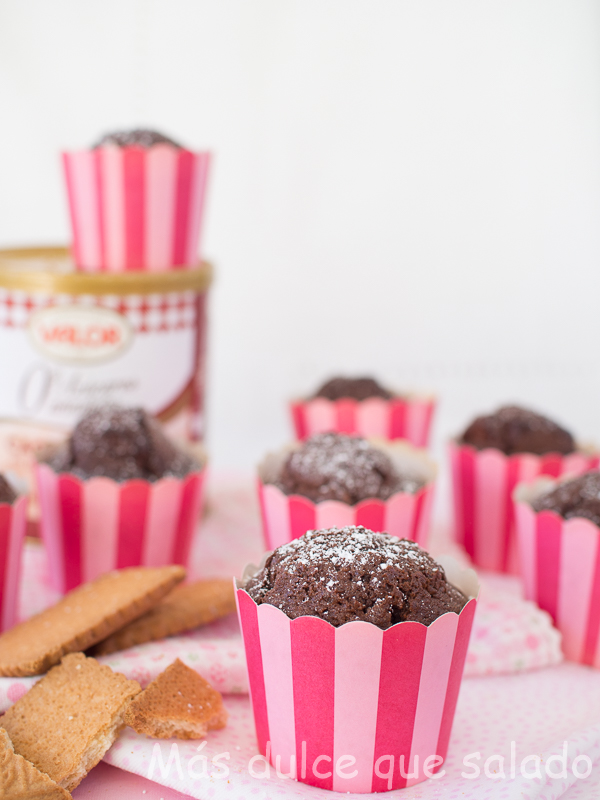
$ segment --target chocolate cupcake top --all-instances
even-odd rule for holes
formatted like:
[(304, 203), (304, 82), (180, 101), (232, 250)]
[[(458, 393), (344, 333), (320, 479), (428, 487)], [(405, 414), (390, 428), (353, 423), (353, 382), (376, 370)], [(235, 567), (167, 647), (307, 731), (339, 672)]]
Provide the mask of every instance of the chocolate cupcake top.
[(530, 410), (517, 406), (506, 406), (491, 414), (478, 417), (468, 426), (461, 438), (462, 443), (470, 445), (478, 449), (495, 448), (508, 455), (519, 453), (528, 453), (542, 455), (549, 453), (569, 454), (575, 450), (575, 443), (571, 434), (556, 423), (544, 416)]
[(0, 474), (0, 503), (11, 504), (16, 500), (18, 495), (14, 490), (12, 486), (4, 476)]
[(390, 458), (384, 451), (373, 446), (364, 438), (336, 433), (320, 433), (312, 436), (289, 454), (275, 483), (286, 494), (299, 494), (315, 502), (336, 500), (349, 504), (354, 504), (368, 498), (387, 499), (396, 492), (416, 492), (424, 483), (417, 475), (400, 475)]
[(71, 472), (85, 479), (95, 476), (104, 476), (119, 482), (133, 479), (154, 480), (167, 476), (182, 477), (200, 466), (193, 458), (180, 450), (165, 436), (158, 422), (140, 408), (121, 408), (113, 405), (89, 410), (76, 426), (70, 439), (62, 446), (56, 449), (45, 460), (56, 472)]
[(532, 502), (532, 506), (536, 512), (550, 509), (566, 519), (577, 517), (587, 518), (600, 528), (600, 472), (594, 471), (561, 483), (538, 497)]
[(170, 138), (154, 130), (137, 128), (130, 130), (122, 130), (108, 133), (103, 136), (94, 144), (93, 149), (105, 146), (130, 147), (136, 146), (137, 147), (148, 148), (158, 144), (168, 144), (181, 150), (181, 145)]
[(393, 537), (386, 533), (375, 533), (361, 526), (350, 526), (345, 528), (311, 531), (274, 551), (260, 570), (247, 582), (245, 589), (257, 604), (267, 603), (276, 606), (292, 619), (305, 615), (319, 617), (337, 627), (351, 621), (362, 620), (385, 629), (399, 622), (410, 620), (428, 625), (445, 612), (460, 612), (468, 600), (463, 593), (447, 581), (444, 570), (431, 556), (412, 541)]
[(374, 379), (370, 377), (349, 378), (345, 377), (333, 377), (324, 383), (315, 394), (314, 398), (320, 397), (328, 399), (333, 401), (344, 398), (350, 398), (358, 401), (362, 401), (372, 397), (377, 397), (385, 399), (389, 399), (393, 396), (392, 393), (382, 386)]

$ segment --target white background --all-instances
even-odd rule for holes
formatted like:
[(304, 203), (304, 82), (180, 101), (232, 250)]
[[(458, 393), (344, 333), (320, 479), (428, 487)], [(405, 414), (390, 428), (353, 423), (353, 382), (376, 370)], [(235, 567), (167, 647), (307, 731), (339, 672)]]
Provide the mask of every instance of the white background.
[(600, 439), (600, 3), (591, 0), (73, 0), (0, 0), (0, 245), (66, 241), (68, 225), (58, 150), (89, 145), (106, 130), (137, 125), (155, 126), (193, 148), (215, 151), (204, 247), (219, 269), (212, 302), (209, 444), (215, 464), (246, 468), (291, 435), (284, 402), (289, 395), (309, 391), (332, 372), (372, 373), (396, 387), (437, 389), (442, 400), (435, 428), (436, 452), (443, 458), (443, 441), (476, 414), (509, 399), (528, 403), (557, 417), (582, 437)]

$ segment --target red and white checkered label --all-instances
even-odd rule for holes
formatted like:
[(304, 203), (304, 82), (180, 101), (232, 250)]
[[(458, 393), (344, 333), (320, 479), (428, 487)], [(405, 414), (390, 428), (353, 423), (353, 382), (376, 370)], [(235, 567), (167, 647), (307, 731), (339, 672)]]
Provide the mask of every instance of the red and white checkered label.
[(142, 333), (170, 331), (196, 327), (196, 317), (197, 295), (192, 291), (168, 294), (115, 296), (72, 295), (62, 294), (57, 295), (33, 294), (0, 288), (0, 326), (12, 328), (27, 328), (32, 312), (54, 306), (102, 307), (114, 311), (126, 317), (134, 331)]

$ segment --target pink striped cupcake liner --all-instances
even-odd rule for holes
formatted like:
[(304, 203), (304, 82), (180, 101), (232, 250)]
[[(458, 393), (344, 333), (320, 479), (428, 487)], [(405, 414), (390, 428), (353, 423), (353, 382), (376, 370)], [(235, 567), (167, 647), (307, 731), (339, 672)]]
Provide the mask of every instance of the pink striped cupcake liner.
[(397, 537), (411, 539), (423, 547), (427, 547), (434, 493), (436, 466), (424, 451), (418, 450), (403, 442), (389, 443), (377, 442), (377, 446), (390, 456), (401, 475), (414, 475), (425, 481), (425, 485), (416, 492), (398, 492), (386, 500), (366, 499), (354, 505), (329, 500), (316, 503), (301, 495), (287, 495), (275, 485), (284, 460), (296, 445), (268, 455), (258, 467), (258, 488), (265, 547), (270, 550), (301, 536), (309, 530), (360, 525), (376, 532), (386, 532)]
[(105, 477), (94, 477), (84, 481), (71, 473), (57, 473), (44, 463), (36, 465), (36, 476), (41, 513), (40, 522), (41, 534), (47, 549), (51, 581), (54, 588), (63, 593), (114, 569), (141, 565), (154, 567), (172, 564), (187, 565), (194, 533), (199, 519), (204, 479), (204, 470), (191, 472), (183, 479), (167, 477), (154, 482), (135, 480), (120, 483)]
[(73, 237), (73, 251), (76, 264), (79, 270), (119, 272), (140, 270), (153, 272), (195, 266), (199, 261), (199, 245), (210, 156), (207, 152), (196, 153), (167, 144), (159, 144), (150, 148), (105, 146), (90, 150), (63, 153), (63, 163), (67, 189)]
[(20, 582), (21, 561), (23, 546), (27, 523), (27, 508), (28, 502), (26, 496), (19, 496), (14, 503), (0, 503), (0, 632), (7, 630), (17, 622), (17, 607)]
[(302, 441), (315, 433), (334, 432), (357, 434), (369, 438), (378, 438), (386, 440), (404, 439), (417, 447), (427, 447), (436, 402), (434, 398), (404, 397), (396, 397), (389, 400), (378, 398), (372, 398), (362, 401), (347, 398), (331, 401), (325, 398), (317, 398), (293, 401), (290, 406), (296, 438)]
[[(282, 773), (319, 788), (343, 792), (367, 793), (388, 791), (419, 783), (439, 771), (446, 756), (479, 589), (475, 574), (470, 570), (461, 571), (450, 558), (441, 560), (449, 579), (471, 598), (460, 614), (446, 613), (428, 626), (415, 622), (400, 622), (385, 631), (363, 621), (349, 622), (337, 628), (319, 618), (306, 616), (291, 620), (277, 607), (266, 604), (257, 605), (244, 590), (245, 580), (236, 585), (237, 605), (246, 654), (250, 692), (259, 751)], [(257, 568), (248, 567), (245, 574), (246, 580)]]
[(475, 565), (483, 569), (501, 572), (518, 573), (518, 564), (514, 506), (511, 494), (518, 483), (530, 481), (541, 475), (557, 477), (567, 474), (576, 475), (597, 467), (599, 463), (598, 455), (581, 451), (565, 456), (555, 453), (539, 456), (531, 454), (516, 454), (509, 456), (494, 448), (480, 450), (451, 441), (450, 445), (455, 523), (454, 532), (456, 540), (463, 546)]
[(556, 481), (540, 480), (532, 485), (520, 485), (515, 491), (516, 515), (521, 574), (523, 579), (526, 599), (532, 600), (549, 613), (562, 636), (562, 648), (567, 659), (600, 668), (600, 529), (588, 519), (580, 518), (565, 519), (553, 511), (535, 512), (530, 503), (543, 491), (553, 487)]

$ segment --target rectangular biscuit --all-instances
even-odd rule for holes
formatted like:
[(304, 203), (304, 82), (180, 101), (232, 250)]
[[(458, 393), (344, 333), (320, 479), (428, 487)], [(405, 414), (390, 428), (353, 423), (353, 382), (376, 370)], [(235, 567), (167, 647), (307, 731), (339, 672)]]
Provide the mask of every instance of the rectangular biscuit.
[(113, 571), (73, 590), (51, 607), (0, 635), (0, 676), (27, 676), (40, 674), (59, 662), (64, 654), (86, 649), (143, 614), (155, 605), (185, 577), (185, 569), (179, 565), (158, 568), (138, 567)]
[(14, 752), (12, 743), (6, 731), (0, 727), (0, 797), (6, 800), (71, 800), (71, 794), (57, 784), (48, 776), (40, 771), (32, 764), (24, 758)]
[(64, 789), (72, 791), (112, 745), (124, 724), (124, 715), (129, 702), (141, 689), (138, 683), (127, 678), (81, 653), (73, 653), (64, 657), (60, 665), (53, 668), (0, 718), (0, 722), (9, 735), (16, 753), (24, 757)]
[(143, 691), (129, 704), (125, 714), (125, 722), (137, 732), (156, 738), (200, 739), (206, 736), (207, 731), (225, 727), (228, 717), (227, 712), (223, 705), (221, 694), (196, 672), (178, 659), (168, 667)]
[(109, 636), (93, 648), (93, 655), (106, 655), (136, 645), (174, 635), (206, 624), (235, 611), (236, 607), (232, 581), (228, 579), (214, 579), (179, 585), (148, 612)]

